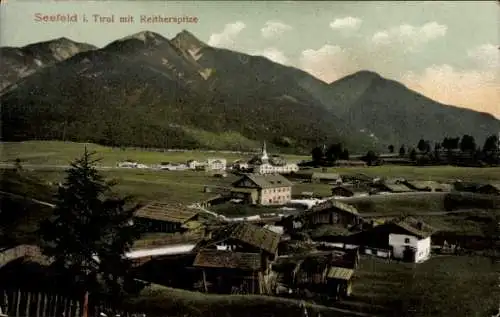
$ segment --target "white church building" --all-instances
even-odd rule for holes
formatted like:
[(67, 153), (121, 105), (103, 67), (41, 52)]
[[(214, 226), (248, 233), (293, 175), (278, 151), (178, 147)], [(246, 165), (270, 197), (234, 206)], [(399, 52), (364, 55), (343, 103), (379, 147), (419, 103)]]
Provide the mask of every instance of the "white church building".
[(299, 168), (297, 164), (293, 163), (289, 163), (282, 157), (274, 155), (275, 156), (269, 156), (267, 152), (266, 146), (266, 142), (264, 142), (260, 155), (254, 156), (248, 163), (249, 167), (252, 167), (253, 173), (264, 174), (288, 174), (298, 172)]

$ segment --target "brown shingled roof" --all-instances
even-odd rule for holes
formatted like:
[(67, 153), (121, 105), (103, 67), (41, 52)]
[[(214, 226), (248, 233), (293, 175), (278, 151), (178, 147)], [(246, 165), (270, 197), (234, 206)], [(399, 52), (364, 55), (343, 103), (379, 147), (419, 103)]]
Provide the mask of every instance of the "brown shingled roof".
[(228, 225), (214, 232), (212, 240), (219, 241), (227, 239), (232, 239), (237, 240), (270, 253), (274, 254), (276, 251), (281, 238), (281, 235), (270, 230), (247, 223), (238, 223), (236, 224)]
[(196, 216), (198, 213), (188, 209), (185, 206), (160, 202), (153, 202), (143, 207), (136, 212), (134, 216), (139, 218), (143, 218), (164, 221), (178, 223), (184, 223), (189, 220)]
[[(243, 178), (248, 178), (260, 188), (270, 188), (285, 187), (289, 187), (293, 185), (293, 183), (283, 176), (279, 174), (256, 174), (250, 173), (252, 174), (245, 174)], [(241, 182), (239, 180), (233, 184)]]
[(255, 271), (260, 269), (261, 265), (261, 257), (259, 253), (247, 253), (226, 251), (208, 250), (203, 250), (198, 253), (194, 261), (193, 266), (197, 267), (214, 268), (229, 268), (246, 270), (251, 271)]
[(395, 222), (396, 225), (421, 239), (426, 238), (432, 235), (432, 234), (437, 230), (432, 227), (412, 217), (407, 217), (403, 219)]
[(311, 213), (317, 212), (333, 208), (341, 210), (352, 214), (359, 215), (357, 208), (352, 205), (347, 204), (335, 199), (330, 199), (326, 201), (313, 206), (310, 210), (306, 211), (305, 214), (307, 215)]

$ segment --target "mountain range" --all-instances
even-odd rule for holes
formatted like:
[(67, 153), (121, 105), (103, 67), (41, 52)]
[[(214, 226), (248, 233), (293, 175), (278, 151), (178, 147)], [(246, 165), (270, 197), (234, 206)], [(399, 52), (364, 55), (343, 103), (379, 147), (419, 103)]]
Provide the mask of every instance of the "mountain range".
[(389, 145), (414, 145), (420, 139), (441, 140), (446, 136), (474, 135), (480, 142), (500, 129), (500, 122), (491, 115), (439, 103), (407, 88), (402, 84), (369, 71), (360, 71), (332, 83), (326, 83), (301, 70), (275, 63), (266, 58), (208, 46), (188, 31), (182, 31), (170, 40), (156, 33), (144, 31), (112, 42), (101, 48), (63, 38), (17, 48), (1, 47), (3, 72), (0, 79), (2, 110), (2, 134), (5, 141), (48, 139), (95, 142), (108, 145), (181, 148), (233, 149), (238, 150), (256, 148), (264, 139), (283, 151), (308, 152), (312, 146), (325, 143), (342, 142), (353, 152), (385, 148)]

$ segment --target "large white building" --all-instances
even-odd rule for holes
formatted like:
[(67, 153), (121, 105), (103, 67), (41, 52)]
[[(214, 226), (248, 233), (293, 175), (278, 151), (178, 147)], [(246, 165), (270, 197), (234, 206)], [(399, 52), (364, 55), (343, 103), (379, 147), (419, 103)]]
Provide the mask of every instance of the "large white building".
[(193, 160), (188, 161), (187, 164), (188, 168), (193, 169), (200, 169), (208, 171), (222, 171), (226, 170), (227, 165), (227, 161), (226, 159), (218, 158), (212, 158), (202, 162), (201, 162)]
[(264, 174), (287, 174), (299, 171), (298, 165), (293, 163), (288, 163), (284, 158), (277, 156), (273, 156), (269, 157), (266, 147), (266, 142), (264, 142), (261, 153), (250, 160), (248, 164), (253, 169), (253, 173)]

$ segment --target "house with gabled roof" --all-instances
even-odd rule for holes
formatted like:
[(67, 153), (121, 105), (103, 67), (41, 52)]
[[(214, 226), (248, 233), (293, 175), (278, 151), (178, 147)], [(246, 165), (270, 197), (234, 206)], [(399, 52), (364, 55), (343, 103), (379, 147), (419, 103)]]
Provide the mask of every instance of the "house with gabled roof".
[(408, 262), (420, 263), (426, 260), (430, 257), (431, 247), (431, 237), (437, 230), (414, 217), (405, 217), (386, 222), (376, 226), (369, 230), (362, 232), (351, 237), (353, 239), (350, 243), (360, 245), (366, 248), (372, 248), (376, 249), (389, 250), (392, 258), (398, 259)]
[(174, 204), (162, 202), (152, 202), (137, 210), (134, 216), (134, 221), (143, 227), (143, 230), (150, 233), (157, 232), (171, 233), (188, 231), (192, 227), (198, 224), (199, 213), (180, 204)]
[(318, 204), (317, 204), (308, 210), (304, 211), (299, 217), (304, 225), (308, 227), (313, 227), (321, 225), (340, 225), (345, 227), (349, 227), (359, 225), (363, 220), (356, 207), (352, 205), (344, 203), (335, 199), (330, 199)]
[(418, 191), (439, 192), (450, 192), (452, 189), (452, 185), (444, 183), (440, 183), (435, 181), (417, 181), (407, 180), (401, 183), (405, 184), (404, 185), (413, 190)]
[(229, 250), (235, 252), (241, 252), (258, 253), (266, 255), (270, 260), (274, 260), (278, 252), (278, 248), (281, 238), (281, 234), (275, 232), (252, 224), (242, 222), (240, 223), (232, 224), (216, 229), (210, 233), (209, 238), (202, 242), (196, 249), (206, 249)]
[(201, 272), (202, 289), (206, 292), (223, 293), (229, 294), (233, 293), (248, 294), (260, 294), (269, 293), (266, 290), (265, 277), (271, 270), (271, 265), (262, 260), (263, 255), (259, 253), (236, 252), (221, 250), (200, 250), (194, 259), (193, 266)]
[(343, 181), (341, 175), (337, 173), (325, 173), (315, 172), (311, 174), (311, 182), (319, 183), (322, 182), (339, 185), (343, 183)]
[(262, 205), (283, 205), (287, 203), (291, 200), (292, 190), (293, 183), (283, 176), (279, 174), (255, 174), (246, 174), (240, 179), (232, 184), (231, 196), (234, 198), (242, 199), (248, 203)]
[(500, 184), (496, 183), (489, 183), (485, 184), (480, 183), (466, 182), (458, 181), (453, 184), (456, 191), (467, 192), (480, 194), (493, 195), (500, 195)]
[(399, 193), (412, 192), (413, 190), (404, 184), (400, 182), (384, 182), (377, 184), (373, 185), (373, 187), (377, 189), (380, 192)]

